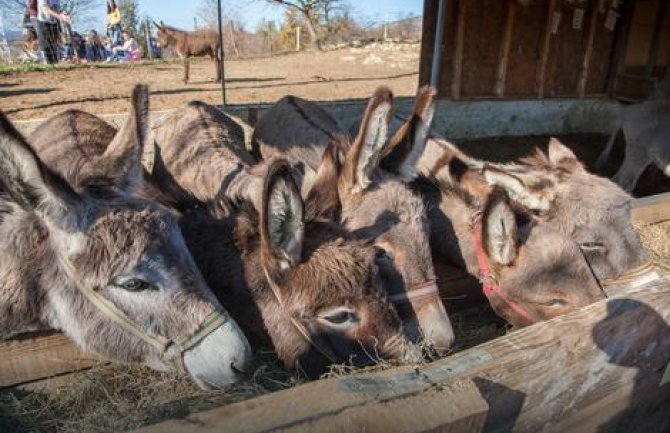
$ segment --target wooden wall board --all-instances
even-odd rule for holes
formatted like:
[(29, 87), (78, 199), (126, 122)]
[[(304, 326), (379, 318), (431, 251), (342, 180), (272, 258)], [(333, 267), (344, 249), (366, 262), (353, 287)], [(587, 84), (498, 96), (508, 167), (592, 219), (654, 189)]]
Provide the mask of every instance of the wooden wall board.
[(506, 97), (532, 97), (536, 95), (536, 89), (534, 84), (541, 62), (541, 53), (545, 31), (546, 19), (548, 11), (547, 2), (533, 2), (528, 5), (519, 5), (516, 9), (516, 16), (509, 56), (506, 90)]
[(460, 0), (466, 2), (465, 23), (465, 32), (463, 54), (463, 72), (461, 93), (463, 97), (470, 97), (493, 96), (499, 58), (506, 18), (506, 1), (496, 0)]

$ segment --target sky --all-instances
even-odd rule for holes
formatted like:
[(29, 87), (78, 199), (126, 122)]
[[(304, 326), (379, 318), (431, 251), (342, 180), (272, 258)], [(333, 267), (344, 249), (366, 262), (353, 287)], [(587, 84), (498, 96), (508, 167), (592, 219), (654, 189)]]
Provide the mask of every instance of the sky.
[[(189, 30), (194, 28), (194, 17), (201, 21), (197, 14), (203, 0), (139, 0), (141, 17), (148, 15), (157, 21), (162, 20), (168, 24)], [(382, 21), (385, 17), (391, 21), (405, 16), (408, 14), (421, 15), (423, 6), (423, 0), (345, 0), (351, 5), (356, 17), (360, 17), (362, 22)], [(264, 19), (269, 20), (280, 20), (284, 9), (279, 6), (270, 5), (266, 0), (222, 0), (224, 11), (234, 11), (246, 26), (247, 30), (253, 31), (258, 23)], [(104, 29), (105, 0), (100, 0), (100, 16), (91, 22), (92, 27)]]
[[(351, 6), (355, 17), (363, 24), (379, 23), (386, 19), (390, 21), (410, 15), (421, 15), (423, 6), (423, 0), (344, 0)], [(157, 21), (162, 20), (168, 24), (188, 30), (194, 29), (194, 17), (200, 22), (199, 11), (203, 0), (139, 0), (140, 8), (140, 17), (147, 15)], [(264, 0), (222, 0), (224, 11), (231, 11), (244, 23), (247, 30), (253, 31), (258, 23), (264, 20), (280, 20), (284, 10), (282, 7), (269, 4)], [(91, 27), (101, 30), (105, 29), (105, 0), (100, 0), (100, 13), (96, 14), (95, 10), (88, 13), (90, 18), (86, 20), (86, 25), (81, 27)], [(81, 28), (75, 23), (75, 30), (86, 30)]]

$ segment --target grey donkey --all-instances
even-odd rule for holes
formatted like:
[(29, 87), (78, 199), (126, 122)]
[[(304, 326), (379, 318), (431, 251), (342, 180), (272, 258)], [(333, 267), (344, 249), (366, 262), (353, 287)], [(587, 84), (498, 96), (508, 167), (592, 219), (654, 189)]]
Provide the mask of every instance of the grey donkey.
[(73, 123), (63, 123), (55, 119), (39, 127), (29, 145), (4, 116), (0, 116), (0, 238), (5, 252), (0, 258), (0, 336), (4, 339), (23, 332), (47, 329), (61, 330), (85, 351), (96, 353), (111, 361), (143, 363), (158, 370), (176, 368), (187, 373), (203, 388), (222, 387), (239, 379), (251, 360), (250, 345), (236, 323), (222, 307), (209, 289), (187, 249), (174, 211), (141, 197), (136, 190), (142, 172), (138, 162), (147, 127), (148, 89), (139, 86), (133, 93), (133, 105), (129, 119), (117, 134), (110, 134), (110, 148), (92, 164), (73, 169), (81, 178), (81, 184), (75, 185), (37, 155), (45, 149), (61, 148), (66, 152), (83, 144), (91, 137), (71, 135)]

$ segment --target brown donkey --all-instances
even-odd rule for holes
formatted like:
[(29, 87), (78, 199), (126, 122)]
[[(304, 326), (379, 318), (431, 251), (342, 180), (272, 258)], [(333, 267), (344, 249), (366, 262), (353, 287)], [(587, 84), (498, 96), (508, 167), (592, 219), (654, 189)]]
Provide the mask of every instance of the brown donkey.
[[(248, 201), (232, 209), (232, 217), (229, 206), (211, 206), (209, 210), (197, 209), (187, 214), (182, 224), (187, 242), (206, 278), (217, 293), (221, 294), (232, 314), (249, 334), (262, 338), (268, 335), (284, 365), (311, 377), (317, 377), (333, 363), (368, 364), (380, 358), (398, 359), (407, 362), (418, 361), (419, 354), (402, 333), (401, 321), (386, 294), (375, 247), (360, 240), (322, 216), (330, 214), (329, 201), (313, 190), (306, 202), (302, 200), (287, 163), (281, 160), (274, 160), (262, 169), (263, 186), (260, 212)], [(337, 170), (335, 156), (326, 156), (319, 184), (328, 183), (329, 174)]]
[[(382, 357), (418, 360), (418, 353), (400, 331), (401, 325), (381, 286), (375, 248), (355, 238), (321, 216), (330, 212), (328, 201), (314, 191), (304, 205), (284, 163), (276, 162), (269, 166), (255, 167), (254, 173), (245, 175), (260, 180), (259, 212), (251, 202), (242, 198), (236, 204), (227, 199), (193, 200), (196, 194), (186, 195), (183, 189), (169, 189), (162, 192), (168, 195), (178, 190), (177, 196), (169, 198), (185, 211), (181, 223), (187, 243), (210, 286), (226, 305), (231, 313), (249, 334), (270, 339), (283, 363), (311, 377), (319, 376), (332, 362), (366, 364)], [(106, 151), (104, 139), (64, 154), (55, 150), (51, 158), (71, 176), (77, 176), (73, 167), (86, 167), (85, 161)], [(88, 121), (70, 118), (71, 135), (80, 136), (109, 137), (108, 124), (88, 114)], [(191, 133), (208, 129), (206, 123), (197, 122), (192, 129), (179, 127), (186, 144), (202, 149), (209, 144), (190, 141)], [(331, 177), (328, 173), (338, 170), (335, 158), (324, 158), (322, 185)], [(203, 161), (195, 157), (179, 167), (191, 173), (204, 161), (213, 161), (211, 152)], [(144, 183), (144, 190), (160, 198), (152, 189), (167, 184), (158, 182), (155, 174)], [(156, 158), (168, 154), (164, 141)], [(205, 109), (205, 104), (190, 104), (193, 110)], [(180, 132), (174, 132), (175, 145), (179, 145)], [(159, 160), (154, 168), (166, 167), (165, 161)], [(194, 178), (175, 176), (187, 183)], [(157, 133), (159, 139), (167, 136)], [(165, 127), (175, 124), (164, 122)], [(222, 197), (227, 190), (222, 188)]]
[(158, 30), (158, 41), (161, 48), (170, 47), (176, 51), (183, 63), (184, 69), (183, 82), (188, 84), (190, 66), (189, 62), (190, 57), (208, 55), (212, 60), (214, 64), (216, 72), (216, 82), (221, 82), (221, 67), (220, 62), (223, 57), (220, 51), (220, 46), (218, 34), (215, 30), (209, 29), (189, 32), (166, 25), (153, 23)]
[[(321, 155), (328, 144), (337, 145), (342, 155), (343, 166), (336, 185), (341, 205), (341, 221), (345, 227), (364, 239), (371, 239), (380, 250), (380, 261), (385, 262), (384, 274), (393, 296), (398, 302), (408, 335), (413, 339), (422, 337), (439, 352), (444, 353), (449, 349), (454, 337), (450, 322), (438, 293), (429, 245), (430, 226), (422, 199), (408, 188), (400, 177), (379, 169), (379, 162), (388, 150), (386, 146), (386, 134), (391, 113), (393, 98), (391, 91), (384, 86), (375, 91), (367, 106), (356, 138), (350, 139), (323, 109), (308, 101), (292, 96), (284, 97), (259, 120), (252, 139), (258, 152), (264, 157), (276, 154), (286, 155), (295, 164), (305, 164), (307, 172), (316, 172)], [(411, 148), (403, 158), (398, 158), (396, 163), (399, 170), (410, 171), (415, 159), (415, 151)], [(311, 183), (307, 174), (304, 182)]]
[(481, 279), (483, 292), (495, 311), (508, 322), (517, 326), (523, 326), (563, 314), (601, 299), (605, 297), (575, 242), (525, 211), (514, 207), (503, 190), (495, 189), (482, 199), (475, 197), (459, 187), (434, 180), (418, 179), (415, 184), (423, 193), (429, 210), (432, 226), (431, 245), (436, 259), (460, 268)]
[[(562, 313), (604, 296), (591, 275), (583, 272), (589, 270), (574, 242), (542, 223), (521, 212), (513, 210), (506, 196), (499, 192), (493, 197), (489, 186), (481, 180), (471, 185), (472, 190), (481, 190), (481, 195), (474, 196), (456, 185), (447, 184), (442, 186), (452, 188), (442, 196), (428, 183), (422, 181), (419, 189), (425, 196), (431, 224), (431, 243), (436, 258), (447, 261), (478, 276), (483, 273), (488, 277), (494, 276), (504, 279), (498, 284), (487, 284), (491, 302), (500, 314), (512, 323), (526, 324)], [(264, 154), (286, 149), (294, 155), (306, 157), (323, 148), (330, 138), (334, 121), (324, 121), (329, 115), (316, 105), (297, 98), (276, 104), (279, 111), (265, 120), (261, 118), (255, 130), (255, 146)], [(416, 177), (425, 161), (425, 148), (434, 111), (433, 97), (435, 92), (427, 86), (418, 91), (415, 112), (407, 124), (401, 125), (377, 160), (387, 173), (394, 173), (397, 178), (409, 180)], [(499, 242), (507, 241), (507, 255), (498, 257), (488, 254), (483, 238), (507, 223), (517, 228), (498, 237)], [(471, 222), (474, 215), (480, 215), (488, 203), (502, 203), (490, 208), (501, 210), (490, 214), (498, 217), (487, 218), (488, 224), (481, 223), (481, 235), (475, 235)], [(561, 286), (560, 267), (556, 267), (550, 258), (566, 264), (565, 285)], [(544, 273), (555, 279), (554, 288), (548, 286), (544, 290), (540, 276)], [(459, 229), (457, 233), (453, 230), (451, 218), (457, 218)], [(474, 254), (476, 238), (481, 245), (480, 254)], [(488, 269), (484, 272), (480, 271), (479, 255), (482, 261), (481, 266)], [(532, 243), (523, 240), (532, 233)], [(401, 162), (408, 160), (416, 163), (406, 165)], [(511, 301), (500, 306), (500, 299)], [(552, 240), (544, 247), (544, 238)], [(570, 279), (573, 270), (578, 279)], [(542, 293), (534, 299), (531, 294)], [(460, 213), (450, 207), (461, 208)], [(280, 118), (281, 122), (274, 122), (274, 118)], [(525, 222), (518, 225), (517, 218)], [(549, 303), (548, 308), (540, 302)]]
[[(547, 155), (539, 151), (533, 156), (510, 164), (491, 163), (471, 158), (452, 144), (432, 133), (426, 144), (424, 153), (418, 163), (418, 171), (423, 175), (438, 179), (444, 184), (458, 185), (483, 200), (494, 185), (503, 188), (515, 202), (534, 213), (536, 216), (578, 243), (595, 275), (607, 291), (614, 293), (624, 287), (635, 287), (659, 276), (652, 266), (631, 221), (630, 212), (632, 198), (613, 182), (588, 172), (570, 149), (554, 138), (550, 139)], [(395, 122), (394, 127), (401, 128), (402, 122)], [(403, 124), (413, 123), (411, 118)]]
[[(4, 117), (0, 115), (0, 236), (5, 253), (0, 259), (0, 335), (3, 339), (22, 332), (43, 329), (61, 329), (83, 349), (117, 362), (140, 362), (160, 370), (176, 367), (185, 371), (202, 387), (219, 387), (237, 380), (250, 361), (250, 346), (238, 326), (212, 294), (187, 249), (174, 213), (162, 206), (139, 197), (135, 191), (142, 174), (139, 158), (146, 131), (148, 90), (138, 87), (133, 94), (133, 106), (129, 120), (117, 134), (107, 133), (109, 148), (89, 163), (67, 170), (58, 170), (67, 161), (52, 152), (50, 164), (44, 164), (37, 154), (46, 149), (57, 149), (74, 157), (92, 136), (75, 134), (76, 122), (63, 122), (58, 117), (40, 126), (33, 135), (32, 148)], [(66, 120), (78, 120), (74, 112)], [(67, 177), (77, 176), (76, 183)]]

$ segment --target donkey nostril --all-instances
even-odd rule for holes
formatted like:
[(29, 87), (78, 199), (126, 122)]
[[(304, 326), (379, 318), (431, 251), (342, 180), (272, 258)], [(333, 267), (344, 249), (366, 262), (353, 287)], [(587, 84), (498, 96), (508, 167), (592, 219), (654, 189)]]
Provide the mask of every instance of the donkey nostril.
[(248, 365), (244, 363), (235, 362), (231, 362), (230, 367), (232, 370), (238, 374), (243, 375), (247, 373), (247, 369)]

